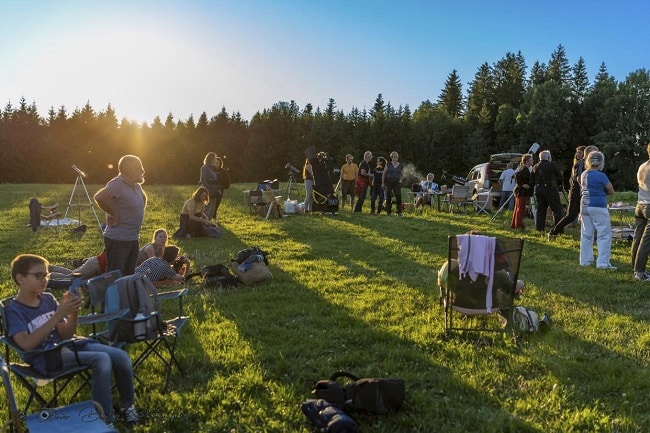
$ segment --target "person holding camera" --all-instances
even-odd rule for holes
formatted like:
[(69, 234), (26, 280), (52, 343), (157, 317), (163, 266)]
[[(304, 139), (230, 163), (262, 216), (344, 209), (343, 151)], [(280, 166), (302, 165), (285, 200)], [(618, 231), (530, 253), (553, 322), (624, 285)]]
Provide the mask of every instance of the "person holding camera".
[(228, 171), (224, 166), (223, 159), (219, 157), (216, 157), (213, 169), (217, 176), (217, 195), (215, 199), (214, 209), (214, 213), (211, 217), (211, 219), (217, 220), (217, 216), (218, 210), (222, 201), (225, 190), (230, 187), (230, 177)]
[[(36, 350), (52, 348), (63, 340), (75, 337), (78, 313), (84, 303), (83, 296), (78, 292), (65, 291), (59, 303), (52, 294), (45, 291), (50, 275), (47, 270), (49, 263), (44, 257), (30, 254), (21, 254), (11, 261), (11, 274), (14, 281), (18, 286), (18, 292), (14, 299), (6, 306), (6, 324), (9, 338), (24, 352), (23, 359), (40, 373), (46, 376), (55, 372), (54, 367), (44, 353), (35, 353)], [(124, 420), (128, 423), (138, 422), (138, 415), (134, 405), (135, 399), (132, 362), (127, 352), (121, 349), (106, 345), (89, 338), (81, 338), (74, 342), (75, 350), (60, 351), (60, 365), (57, 370), (67, 369), (81, 364), (90, 366), (92, 370), (91, 392), (93, 400), (102, 406), (107, 422), (112, 429), (115, 418), (112, 397), (112, 375), (119, 395), (119, 405)]]
[(370, 151), (365, 151), (363, 159), (359, 166), (358, 176), (356, 182), (356, 190), (355, 192), (358, 198), (357, 203), (354, 209), (354, 212), (361, 212), (363, 204), (365, 200), (368, 188), (372, 183), (373, 176), (370, 167), (370, 162), (373, 156)]
[(163, 257), (152, 257), (144, 261), (141, 265), (136, 268), (135, 273), (138, 274), (146, 275), (154, 285), (158, 287), (179, 282), (184, 282), (185, 276), (189, 273), (190, 267), (190, 260), (184, 255), (179, 256), (180, 249), (175, 245), (171, 245), (165, 248)]
[(209, 194), (209, 201), (205, 208), (205, 213), (208, 217), (210, 219), (214, 218), (216, 214), (217, 202), (219, 193), (218, 176), (216, 169), (217, 167), (217, 155), (213, 152), (209, 152), (204, 156), (203, 164), (200, 169), (200, 177), (199, 181), (200, 185), (206, 189)]

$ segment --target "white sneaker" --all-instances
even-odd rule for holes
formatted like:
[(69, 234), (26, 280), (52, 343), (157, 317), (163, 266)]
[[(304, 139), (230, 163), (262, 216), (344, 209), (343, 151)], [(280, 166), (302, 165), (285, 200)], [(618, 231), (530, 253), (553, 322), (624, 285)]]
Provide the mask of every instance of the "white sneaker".
[(600, 266), (596, 268), (604, 270), (616, 271), (617, 269), (617, 267), (612, 265), (608, 265), (606, 266)]
[(134, 406), (132, 406), (126, 409), (121, 409), (121, 413), (124, 420), (127, 424), (132, 424), (137, 423), (139, 419), (138, 414)]

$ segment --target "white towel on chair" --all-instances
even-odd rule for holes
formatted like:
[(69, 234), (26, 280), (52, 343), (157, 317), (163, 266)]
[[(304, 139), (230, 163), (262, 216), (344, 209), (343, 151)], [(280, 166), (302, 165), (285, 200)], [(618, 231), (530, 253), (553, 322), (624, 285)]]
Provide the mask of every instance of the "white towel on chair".
[(494, 260), (496, 241), (496, 237), (489, 237), (481, 235), (458, 235), (457, 240), (459, 249), (458, 253), (459, 271), (461, 279), (468, 275), (474, 282), (479, 275), (484, 275), (487, 281), (486, 300), (486, 310), (491, 313), (492, 301), (492, 291), (494, 276)]

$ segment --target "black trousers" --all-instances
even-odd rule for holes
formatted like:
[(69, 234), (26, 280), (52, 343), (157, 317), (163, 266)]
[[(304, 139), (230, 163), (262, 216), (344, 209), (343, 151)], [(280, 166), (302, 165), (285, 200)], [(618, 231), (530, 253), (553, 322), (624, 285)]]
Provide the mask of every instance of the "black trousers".
[(580, 201), (581, 197), (579, 188), (570, 188), (568, 195), (568, 206), (566, 215), (560, 220), (556, 224), (550, 231), (550, 234), (555, 235), (563, 233), (565, 227), (575, 221), (579, 214), (580, 210)]
[(562, 219), (563, 215), (563, 211), (559, 191), (557, 187), (547, 187), (538, 185), (535, 189), (535, 196), (537, 203), (536, 224), (536, 230), (541, 231), (545, 231), (547, 211), (549, 207), (554, 214), (554, 225)]

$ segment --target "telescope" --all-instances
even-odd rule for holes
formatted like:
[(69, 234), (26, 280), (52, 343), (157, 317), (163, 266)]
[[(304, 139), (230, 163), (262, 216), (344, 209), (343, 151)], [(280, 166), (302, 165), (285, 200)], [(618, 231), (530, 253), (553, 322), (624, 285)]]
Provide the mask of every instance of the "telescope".
[(72, 165), (72, 169), (74, 169), (78, 174), (79, 175), (83, 177), (86, 177), (85, 173), (79, 169), (76, 165)]
[(290, 163), (287, 163), (284, 168), (290, 172), (291, 173), (295, 174), (299, 174), (301, 173), (300, 170), (295, 167)]

